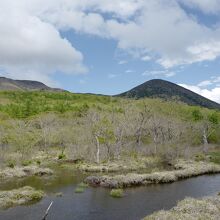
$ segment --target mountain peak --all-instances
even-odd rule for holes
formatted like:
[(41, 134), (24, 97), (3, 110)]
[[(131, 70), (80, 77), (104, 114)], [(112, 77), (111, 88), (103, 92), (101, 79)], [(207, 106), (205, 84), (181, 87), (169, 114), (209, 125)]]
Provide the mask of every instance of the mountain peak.
[(152, 98), (160, 98), (166, 100), (174, 100), (172, 99), (178, 100), (185, 103), (189, 105), (192, 105), (204, 107), (212, 109), (220, 109), (220, 104), (219, 104), (204, 97), (191, 91), (180, 86), (176, 84), (165, 80), (159, 79), (152, 79), (128, 91), (118, 95), (118, 96), (130, 98), (134, 98), (138, 99), (147, 97)]

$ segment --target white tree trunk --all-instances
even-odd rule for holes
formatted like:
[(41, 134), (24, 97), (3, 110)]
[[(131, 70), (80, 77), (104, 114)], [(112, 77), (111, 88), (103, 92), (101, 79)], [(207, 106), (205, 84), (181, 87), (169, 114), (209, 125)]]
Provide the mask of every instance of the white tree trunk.
[(208, 143), (207, 135), (206, 128), (204, 128), (203, 133), (203, 146), (204, 144), (203, 150), (206, 154), (207, 151)]
[(97, 136), (95, 136), (97, 145), (96, 158), (96, 162), (99, 163), (100, 163), (100, 145), (99, 140)]
[(155, 134), (153, 139), (154, 141), (154, 155), (158, 154), (157, 153), (157, 139)]

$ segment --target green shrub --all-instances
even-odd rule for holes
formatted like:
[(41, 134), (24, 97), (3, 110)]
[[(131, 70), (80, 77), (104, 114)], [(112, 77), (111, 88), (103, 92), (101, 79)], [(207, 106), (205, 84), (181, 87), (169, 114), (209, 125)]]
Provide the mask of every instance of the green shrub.
[(30, 160), (24, 160), (26, 161), (22, 161), (22, 166), (27, 166), (31, 164), (33, 162)]
[(81, 188), (88, 188), (88, 184), (81, 182), (82, 183), (78, 184), (78, 187)]
[(211, 152), (207, 155), (209, 155), (210, 161), (216, 163), (220, 164), (220, 152)]
[(40, 165), (41, 163), (40, 159), (39, 161), (38, 159), (36, 162), (37, 165)]
[(75, 193), (82, 193), (86, 190), (85, 189), (84, 187), (79, 187), (79, 186), (75, 189)]
[(123, 189), (112, 189), (110, 193), (110, 197), (111, 196), (115, 198), (120, 198), (124, 196), (124, 194)]
[(196, 155), (195, 156), (195, 161), (204, 161), (205, 159), (205, 155), (201, 153), (200, 153)]
[(88, 184), (82, 182), (78, 184), (75, 190), (75, 193), (83, 193), (88, 186)]
[(208, 142), (210, 143), (217, 144), (219, 140), (218, 139), (217, 133), (215, 132), (214, 132), (211, 134), (210, 135), (208, 138)]
[(12, 168), (14, 168), (16, 166), (16, 162), (14, 160), (10, 160), (9, 162), (8, 160), (7, 167)]
[(61, 160), (66, 158), (66, 156), (62, 151), (62, 153), (58, 155), (58, 159)]

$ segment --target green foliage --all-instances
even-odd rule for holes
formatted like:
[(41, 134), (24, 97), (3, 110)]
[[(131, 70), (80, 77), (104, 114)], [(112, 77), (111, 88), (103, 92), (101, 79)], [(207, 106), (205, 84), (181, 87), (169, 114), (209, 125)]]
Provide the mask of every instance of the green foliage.
[(212, 152), (208, 153), (211, 163), (212, 162), (220, 164), (220, 151), (215, 151), (217, 152)]
[(82, 182), (80, 183), (79, 183), (75, 189), (75, 193), (83, 193), (84, 192), (87, 187), (88, 189), (88, 184)]
[(78, 183), (78, 187), (84, 188), (88, 188), (88, 184), (87, 184), (83, 182), (82, 181), (79, 185)]
[(123, 189), (112, 189), (110, 192), (110, 196), (116, 198), (120, 198), (124, 196), (124, 194)]
[(205, 155), (202, 153), (198, 153), (200, 154), (195, 155), (195, 161), (204, 161), (205, 159)]
[(58, 155), (58, 159), (61, 160), (66, 158), (66, 154), (65, 156), (64, 152), (63, 152)]
[(130, 157), (136, 160), (137, 160), (138, 156), (138, 153), (135, 151), (131, 151), (129, 154)]
[(43, 112), (57, 112), (62, 114), (66, 112), (71, 111), (75, 112), (79, 116), (84, 114), (89, 109), (92, 104), (110, 105), (112, 103), (116, 104), (118, 99), (104, 96), (91, 95), (85, 94), (74, 94), (67, 92), (59, 92), (37, 91), (30, 92), (12, 91), (5, 91), (0, 93), (0, 99), (3, 98), (7, 100), (6, 104), (0, 104), (0, 111), (8, 114), (14, 118), (26, 118), (37, 115)]
[(208, 117), (209, 121), (214, 125), (218, 125), (219, 123), (219, 116), (217, 112), (214, 112), (208, 115)]
[(199, 121), (203, 119), (203, 116), (200, 110), (198, 109), (196, 109), (192, 111), (192, 116), (194, 121)]
[(12, 168), (14, 168), (16, 165), (16, 161), (13, 160), (9, 160), (7, 163), (7, 167)]
[(39, 165), (41, 164), (41, 161), (40, 160), (36, 160), (36, 164)]
[[(19, 92), (0, 92), (0, 98), (1, 102), (0, 107), (0, 140), (1, 146), (5, 149), (11, 149), (20, 156), (25, 165), (29, 156), (40, 149), (45, 151), (49, 154), (53, 149), (54, 146), (59, 146), (60, 152), (56, 154), (59, 160), (66, 159), (66, 154), (60, 150), (67, 148), (68, 158), (82, 158), (93, 161), (95, 160), (98, 146), (100, 147), (100, 161), (107, 161), (118, 158), (125, 153), (136, 160), (140, 154), (150, 154), (154, 151), (153, 147), (154, 137), (152, 131), (154, 122), (157, 127), (157, 142), (158, 154), (164, 154), (170, 149), (170, 154), (175, 155), (182, 154), (182, 150), (187, 146), (193, 147), (201, 144), (204, 126), (207, 130), (208, 143), (220, 143), (220, 132), (218, 127), (220, 118), (220, 112), (213, 110), (190, 106), (172, 101), (165, 101), (158, 99), (151, 99), (133, 100), (116, 97), (113, 98), (104, 96), (81, 94), (74, 94), (66, 92), (46, 92), (42, 91), (34, 92)], [(136, 144), (137, 129), (140, 124), (140, 115), (147, 114), (150, 118), (146, 118), (146, 123), (143, 123), (143, 131), (139, 133), (142, 146), (138, 149), (135, 148)], [(41, 161), (33, 160), (40, 166)]]
[(24, 160), (26, 161), (22, 161), (21, 165), (22, 163), (22, 166), (28, 166), (32, 164), (32, 161), (30, 160)]
[(208, 140), (209, 143), (217, 144), (219, 142), (219, 138), (216, 131), (214, 131), (209, 135)]
[(85, 188), (83, 187), (78, 187), (75, 189), (75, 193), (83, 193), (85, 190)]
[(99, 135), (98, 137), (100, 144), (113, 143), (114, 143), (115, 139), (112, 123), (106, 118), (104, 118), (98, 122), (94, 127), (95, 132), (97, 132), (98, 130)]

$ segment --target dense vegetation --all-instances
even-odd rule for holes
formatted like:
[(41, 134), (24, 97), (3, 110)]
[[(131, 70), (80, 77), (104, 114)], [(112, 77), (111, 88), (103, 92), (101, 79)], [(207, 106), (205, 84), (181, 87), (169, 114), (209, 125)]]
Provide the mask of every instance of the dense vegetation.
[(99, 96), (84, 94), (74, 94), (66, 92), (54, 92), (38, 91), (32, 92), (4, 91), (0, 93), (0, 141), (1, 153), (0, 158), (2, 162), (11, 166), (15, 163), (24, 163), (40, 150), (49, 154), (55, 150), (59, 152), (58, 159), (77, 159), (93, 161), (98, 163), (118, 159), (125, 157), (132, 157), (136, 158), (139, 155), (158, 155), (167, 160), (171, 160), (181, 156), (190, 157), (196, 154), (198, 160), (202, 160), (206, 157), (204, 154), (209, 153), (208, 157), (213, 157), (213, 160), (219, 160), (211, 150), (217, 150), (212, 148), (211, 144), (215, 145), (220, 143), (220, 131), (219, 127), (220, 115), (219, 111), (204, 109), (206, 108), (195, 107), (173, 101), (166, 101), (159, 99), (153, 99), (131, 100), (118, 97)]
[(119, 96), (124, 97), (135, 98), (139, 99), (140, 98), (144, 98), (148, 97), (153, 98), (161, 98), (165, 100), (169, 100), (173, 99), (179, 101), (192, 105), (204, 107), (212, 109), (220, 109), (220, 105), (191, 91), (173, 83), (164, 80), (160, 80), (158, 79), (156, 80), (151, 80), (144, 83), (126, 92), (119, 95)]

